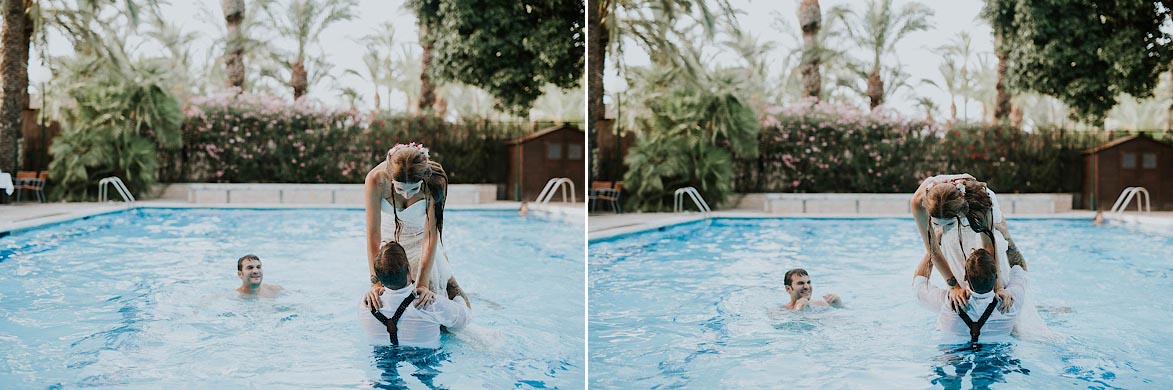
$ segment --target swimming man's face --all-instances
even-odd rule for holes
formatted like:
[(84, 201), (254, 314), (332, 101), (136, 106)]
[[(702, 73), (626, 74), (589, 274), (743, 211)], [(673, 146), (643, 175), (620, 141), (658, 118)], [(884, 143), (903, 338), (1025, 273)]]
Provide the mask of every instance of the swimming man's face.
[(241, 270), (237, 272), (243, 283), (255, 286), (259, 286), (261, 283), (263, 278), (263, 274), (261, 261), (257, 260), (245, 260), (241, 265)]
[(813, 291), (813, 288), (808, 274), (799, 276), (792, 277), (791, 281), (791, 285), (786, 286), (787, 292), (791, 294), (792, 301), (800, 298), (810, 298)]

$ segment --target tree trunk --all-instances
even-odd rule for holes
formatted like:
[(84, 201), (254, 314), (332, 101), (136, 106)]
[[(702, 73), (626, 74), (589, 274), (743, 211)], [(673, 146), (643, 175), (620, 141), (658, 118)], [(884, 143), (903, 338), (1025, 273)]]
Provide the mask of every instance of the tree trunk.
[(422, 46), (421, 63), (421, 73), (420, 78), (421, 82), (420, 89), (420, 98), (418, 104), (419, 113), (426, 115), (432, 112), (432, 108), (435, 102), (435, 86), (431, 83), (429, 73), (432, 57), (432, 44), (431, 39), (427, 38), (427, 27), (422, 21), (419, 25), (421, 46)]
[(244, 0), (222, 0), (222, 6), (225, 16), (227, 31), (227, 42), (225, 48), (224, 60), (228, 86), (237, 88), (237, 93), (243, 92), (245, 77), (245, 70), (243, 62), (244, 52), (244, 38), (241, 31), (241, 24), (245, 10)]
[(293, 93), (295, 101), (301, 97), (306, 93), (308, 86), (308, 76), (302, 60), (298, 59), (292, 66), (291, 73), (290, 85), (293, 89)]
[(800, 66), (800, 70), (802, 77), (802, 96), (820, 98), (822, 82), (820, 73), (821, 57), (820, 48), (818, 47), (817, 38), (821, 23), (821, 12), (818, 0), (802, 0), (798, 12), (803, 38), (803, 45), (802, 62)]
[(30, 0), (24, 0), (25, 6), (25, 20), (24, 33), (19, 48), (21, 56), (20, 63), (24, 64), (22, 74), (19, 79), (20, 85), (19, 84), (21, 99), (20, 107), (24, 110), (30, 109), (30, 98), (28, 92), (29, 79), (28, 78), (28, 67), (31, 43), (31, 39), (34, 33), (34, 22), (32, 19), (32, 15), (28, 12), (31, 7)]
[(996, 97), (994, 115), (995, 122), (1005, 122), (1012, 110), (1011, 103), (1011, 97), (1006, 87), (1006, 79), (1008, 71), (1008, 63), (1007, 65), (1008, 53), (1000, 45), (1001, 39), (996, 37), (995, 48), (996, 55), (998, 59), (996, 88)]
[(21, 85), (27, 85), (27, 60), (21, 63), (22, 57), (27, 59), (28, 39), (24, 37), (26, 30), (26, 2), (19, 0), (4, 1), (3, 25), (0, 29), (0, 77), (4, 87), (0, 91), (0, 171), (13, 172), (17, 170), (17, 139), (22, 127)]
[(601, 1), (592, 2), (588, 14), (588, 51), (587, 55), (588, 67), (588, 134), (598, 134), (600, 121), (605, 120), (605, 106), (603, 102), (605, 64), (607, 47), (609, 43), (609, 30), (603, 23), (605, 19), (606, 7)]
[(869, 75), (867, 82), (867, 92), (870, 102), (870, 109), (874, 110), (883, 103), (884, 84), (879, 74), (879, 68), (875, 66)]

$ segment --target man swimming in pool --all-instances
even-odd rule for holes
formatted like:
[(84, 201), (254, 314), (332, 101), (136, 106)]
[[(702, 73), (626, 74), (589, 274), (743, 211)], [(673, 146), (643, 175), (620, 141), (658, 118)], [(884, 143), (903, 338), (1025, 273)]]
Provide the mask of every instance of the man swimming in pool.
[(242, 282), (241, 286), (235, 290), (243, 295), (266, 297), (274, 297), (279, 292), (283, 290), (281, 286), (274, 284), (262, 284), (263, 274), (261, 260), (255, 255), (249, 254), (240, 258), (237, 263), (238, 275)]
[(809, 275), (806, 270), (799, 268), (788, 270), (784, 277), (785, 287), (790, 296), (790, 302), (782, 308), (784, 309), (798, 311), (804, 310), (807, 306), (827, 306), (839, 308), (843, 307), (840, 297), (834, 294), (825, 294), (822, 299), (811, 300), (813, 289)]

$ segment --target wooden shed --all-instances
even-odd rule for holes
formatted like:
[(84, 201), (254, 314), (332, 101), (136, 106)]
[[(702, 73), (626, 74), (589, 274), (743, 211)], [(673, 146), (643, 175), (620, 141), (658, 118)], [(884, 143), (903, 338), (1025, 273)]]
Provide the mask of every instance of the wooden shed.
[[(567, 177), (574, 183), (577, 201), (584, 201), (585, 187), (584, 177), (586, 164), (585, 151), (585, 133), (580, 129), (568, 123), (541, 130), (532, 134), (506, 142), (507, 152), (509, 158), (506, 191), (506, 199), (534, 201), (550, 178)], [(562, 198), (554, 197), (556, 201)]]
[[(1118, 139), (1084, 152), (1084, 171), (1082, 187), (1083, 206), (1096, 210), (1109, 211), (1125, 188), (1135, 186), (1145, 187), (1150, 194), (1152, 210), (1173, 210), (1173, 146), (1160, 142), (1142, 134)], [(1135, 199), (1130, 209), (1135, 210)]]

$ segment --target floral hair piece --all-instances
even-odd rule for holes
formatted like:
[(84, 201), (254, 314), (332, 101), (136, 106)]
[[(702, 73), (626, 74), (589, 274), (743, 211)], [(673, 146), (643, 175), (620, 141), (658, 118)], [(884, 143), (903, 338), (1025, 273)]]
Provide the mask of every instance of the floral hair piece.
[(426, 158), (430, 158), (429, 149), (420, 144), (412, 142), (408, 144), (403, 144), (401, 143), (397, 144), (389, 151), (388, 155), (394, 154), (403, 149), (413, 149), (420, 153), (422, 153)]
[[(954, 179), (943, 183), (949, 183), (953, 185), (963, 196), (966, 194), (966, 189), (964, 184), (963, 179)], [(927, 189), (931, 188), (938, 184), (944, 184), (938, 181), (934, 180), (929, 182), (928, 186), (925, 188)]]

